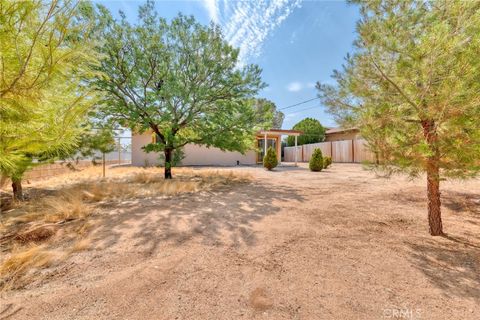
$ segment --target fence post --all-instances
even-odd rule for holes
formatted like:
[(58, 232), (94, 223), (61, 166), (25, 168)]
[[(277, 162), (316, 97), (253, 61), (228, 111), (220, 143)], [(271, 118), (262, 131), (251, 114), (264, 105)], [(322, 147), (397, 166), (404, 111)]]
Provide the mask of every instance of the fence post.
[(355, 141), (356, 140), (352, 139), (352, 162), (355, 163)]
[(295, 134), (295, 166), (297, 166), (297, 152), (298, 154), (297, 145), (297, 137)]

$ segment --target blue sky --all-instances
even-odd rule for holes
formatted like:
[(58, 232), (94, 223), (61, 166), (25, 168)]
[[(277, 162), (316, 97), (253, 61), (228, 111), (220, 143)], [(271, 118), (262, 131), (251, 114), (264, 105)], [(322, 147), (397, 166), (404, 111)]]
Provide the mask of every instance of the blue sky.
[[(269, 86), (261, 92), (258, 96), (273, 100), (279, 109), (316, 97), (314, 85), (317, 81), (326, 82), (331, 81), (332, 70), (340, 68), (347, 53), (352, 51), (352, 45), (355, 35), (355, 24), (359, 17), (358, 8), (340, 1), (264, 0), (237, 1), (217, 0), (204, 0), (202, 1), (156, 1), (156, 8), (161, 16), (170, 19), (180, 12), (189, 15), (194, 15), (199, 22), (206, 24), (213, 20), (222, 27), (226, 38), (232, 45), (240, 48), (240, 58), (242, 63), (256, 63), (263, 69), (262, 78)], [(285, 114), (284, 129), (289, 129), (297, 122), (306, 117), (316, 117), (324, 126), (336, 126), (333, 121), (320, 104), (319, 99), (295, 107), (282, 110)], [(130, 21), (135, 22), (137, 15), (137, 8), (145, 1), (96, 1), (106, 6), (115, 15), (121, 10), (125, 12)]]

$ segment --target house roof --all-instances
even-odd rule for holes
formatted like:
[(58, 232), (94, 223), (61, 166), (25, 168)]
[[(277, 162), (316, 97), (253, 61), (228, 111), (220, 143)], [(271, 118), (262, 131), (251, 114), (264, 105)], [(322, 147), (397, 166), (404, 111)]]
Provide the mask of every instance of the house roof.
[(359, 129), (355, 127), (351, 127), (353, 128), (331, 128), (327, 130), (326, 131), (325, 133), (327, 134), (340, 133), (352, 131), (359, 131)]
[(296, 130), (292, 130), (276, 129), (273, 129), (269, 130), (262, 130), (257, 133), (262, 135), (266, 134), (270, 134), (285, 135), (298, 136), (304, 133), (302, 132), (304, 131)]

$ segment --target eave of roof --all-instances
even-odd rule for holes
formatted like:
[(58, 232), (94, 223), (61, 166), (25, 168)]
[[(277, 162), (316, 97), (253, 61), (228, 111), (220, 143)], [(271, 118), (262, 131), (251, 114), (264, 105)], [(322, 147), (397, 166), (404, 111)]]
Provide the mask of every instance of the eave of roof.
[(352, 128), (344, 128), (346, 129), (340, 128), (333, 128), (326, 130), (326, 134), (340, 133), (345, 132), (354, 131), (358, 131), (359, 129), (354, 127)]
[(276, 129), (273, 129), (269, 130), (261, 130), (256, 134), (262, 134), (260, 135), (269, 134), (294, 135), (298, 135), (296, 136), (303, 134), (303, 131), (297, 130), (292, 130)]

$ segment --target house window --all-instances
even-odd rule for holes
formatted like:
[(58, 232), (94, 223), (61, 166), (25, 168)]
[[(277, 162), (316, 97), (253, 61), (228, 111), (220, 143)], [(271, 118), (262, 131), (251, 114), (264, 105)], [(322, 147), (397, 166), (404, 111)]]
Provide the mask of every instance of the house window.
[[(257, 162), (263, 162), (264, 153), (265, 147), (265, 140), (263, 139), (259, 139), (257, 140), (258, 144), (258, 148), (259, 150), (257, 153)], [(271, 147), (276, 151), (277, 151), (277, 146), (276, 148), (277, 140), (278, 139), (269, 139), (268, 137), (267, 142), (267, 150), (270, 146)]]

